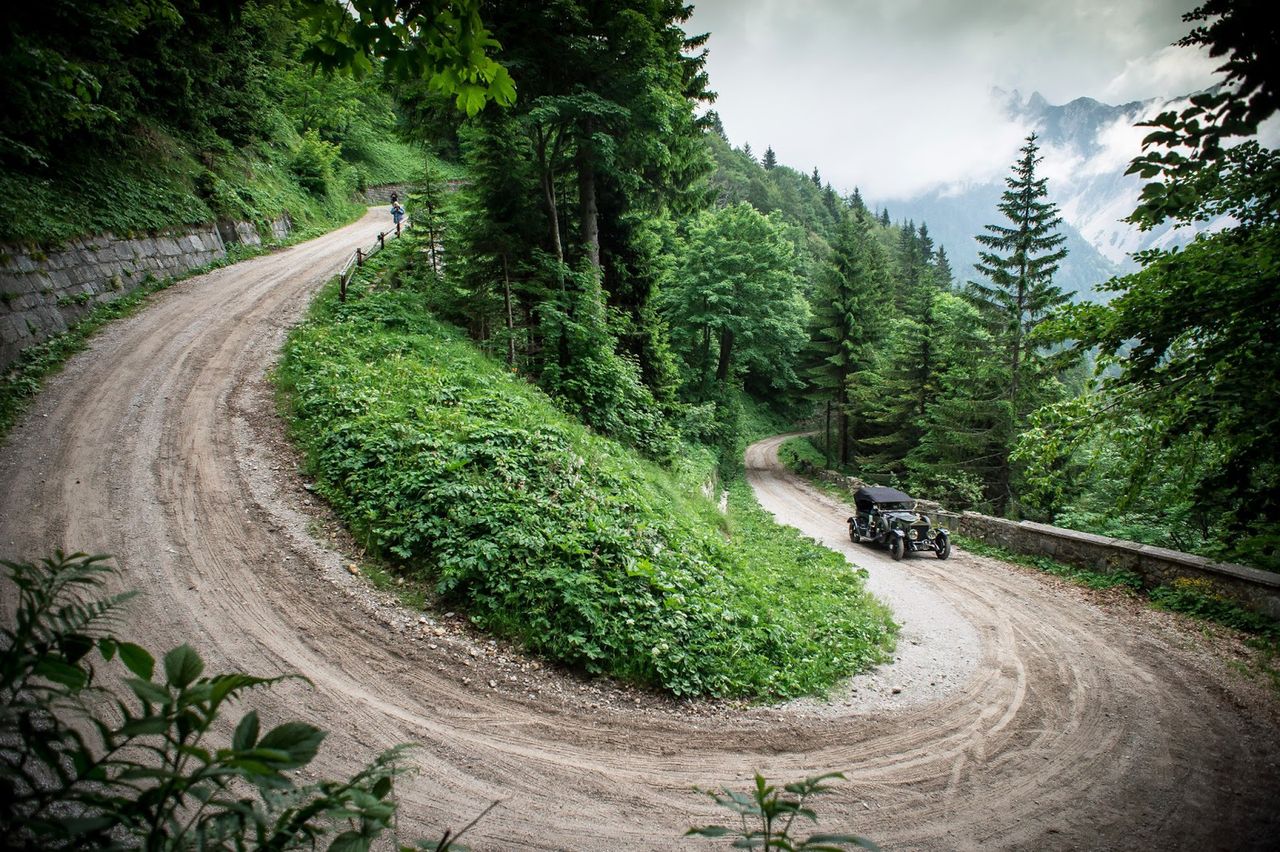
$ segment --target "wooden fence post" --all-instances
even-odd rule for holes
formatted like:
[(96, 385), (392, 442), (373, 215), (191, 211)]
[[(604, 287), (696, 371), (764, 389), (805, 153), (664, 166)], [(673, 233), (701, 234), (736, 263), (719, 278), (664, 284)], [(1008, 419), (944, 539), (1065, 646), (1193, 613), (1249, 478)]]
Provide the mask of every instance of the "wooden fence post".
[(362, 249), (358, 248), (356, 250), (356, 264), (358, 267), (363, 265), (364, 257)]

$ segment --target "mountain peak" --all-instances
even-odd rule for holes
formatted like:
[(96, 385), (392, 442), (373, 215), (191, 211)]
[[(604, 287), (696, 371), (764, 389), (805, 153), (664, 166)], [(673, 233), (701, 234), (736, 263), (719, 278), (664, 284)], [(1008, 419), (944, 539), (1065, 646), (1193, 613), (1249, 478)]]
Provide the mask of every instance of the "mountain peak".
[[(1038, 112), (1050, 107), (1049, 103), (1038, 91), (1034, 91), (1027, 100), (1023, 108), (1027, 111), (1033, 111)], [(1014, 94), (1017, 95), (1016, 89)]]

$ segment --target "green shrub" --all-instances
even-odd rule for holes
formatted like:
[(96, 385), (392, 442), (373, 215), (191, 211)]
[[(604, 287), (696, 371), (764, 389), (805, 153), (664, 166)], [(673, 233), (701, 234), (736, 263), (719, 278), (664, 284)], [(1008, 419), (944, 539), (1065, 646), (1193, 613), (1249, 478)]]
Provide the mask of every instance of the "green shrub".
[(347, 303), (339, 303), (332, 285), (319, 297), (308, 320), (291, 334), (278, 375), (295, 431), (322, 493), (370, 549), (393, 558), (411, 575), (430, 579), (449, 605), (463, 606), (477, 626), (521, 641), (533, 652), (584, 670), (660, 686), (677, 695), (788, 696), (820, 690), (881, 658), (893, 628), (887, 612), (865, 594), (862, 579), (839, 557), (765, 521), (740, 484), (729, 520), (718, 518), (713, 504), (656, 465), (566, 418), (542, 392), (481, 355), (462, 335), (429, 317), (422, 294), (409, 289), (368, 291), (357, 282)]
[(1190, 615), (1258, 635), (1280, 640), (1280, 622), (1244, 608), (1236, 601), (1226, 596), (1209, 579), (1195, 578), (1176, 578), (1170, 583), (1154, 589), (1150, 594), (1150, 599), (1158, 608)]
[(713, 838), (733, 838), (732, 847), (795, 852), (802, 850), (833, 852), (848, 847), (878, 850), (878, 845), (860, 835), (820, 833), (801, 838), (793, 836), (792, 829), (798, 816), (816, 824), (818, 816), (807, 803), (813, 797), (830, 791), (830, 787), (823, 782), (833, 779), (845, 779), (843, 773), (833, 772), (784, 785), (780, 791), (760, 774), (755, 774), (755, 786), (749, 795), (726, 789), (708, 794), (719, 805), (737, 814), (740, 819), (740, 827), (736, 829), (718, 825), (692, 828), (685, 834)]
[(290, 166), (300, 185), (306, 190), (316, 196), (322, 196), (328, 193), (330, 184), (334, 177), (334, 165), (339, 160), (341, 149), (338, 145), (322, 140), (315, 131), (308, 131), (301, 139), (293, 154)]
[[(395, 803), (390, 794), (402, 746), (386, 752), (348, 780), (300, 783), (296, 775), (312, 761), (327, 733), (302, 721), (289, 721), (263, 732), (256, 711), (244, 712), (229, 739), (213, 733), (221, 716), (248, 693), (283, 680), (236, 673), (205, 675), (202, 658), (187, 644), (174, 648), (158, 663), (146, 649), (119, 638), (112, 630), (119, 608), (132, 594), (98, 597), (114, 572), (99, 556), (57, 554), (39, 563), (2, 563), (18, 598), (13, 627), (0, 628), (0, 830), (9, 848), (72, 849), (312, 849), (330, 837), (328, 849), (365, 850), (394, 823)], [(122, 668), (119, 687), (100, 686), (98, 669), (118, 662)], [(453, 838), (448, 835), (436, 848), (448, 848)]]
[(779, 447), (778, 454), (780, 461), (790, 470), (801, 473), (808, 473), (825, 468), (825, 458), (822, 452), (816, 448), (808, 436), (798, 436), (788, 440)]

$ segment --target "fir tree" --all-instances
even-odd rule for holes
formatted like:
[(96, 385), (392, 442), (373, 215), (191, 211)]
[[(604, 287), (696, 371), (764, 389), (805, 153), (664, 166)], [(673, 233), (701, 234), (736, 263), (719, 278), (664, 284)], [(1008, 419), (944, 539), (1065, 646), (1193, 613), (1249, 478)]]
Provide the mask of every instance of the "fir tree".
[(868, 231), (867, 223), (859, 217), (844, 217), (832, 246), (831, 255), (821, 271), (817, 294), (813, 301), (813, 328), (808, 360), (811, 366), (806, 371), (817, 400), (830, 403), (836, 419), (835, 459), (842, 468), (852, 460), (850, 425), (850, 400), (851, 384), (858, 373), (869, 375), (874, 344), (883, 336), (882, 302), (876, 291), (883, 276), (883, 262), (878, 244)]
[(914, 305), (919, 295), (923, 261), (919, 249), (919, 244), (913, 220), (908, 220), (900, 228), (897, 252), (897, 261), (903, 296), (908, 304)]
[(818, 168), (815, 166), (810, 176), (811, 180), (815, 186), (820, 187), (822, 186), (822, 180), (820, 176)]
[(742, 153), (753, 163), (757, 162), (756, 161), (753, 151), (749, 142), (745, 143), (742, 149)]
[(917, 231), (917, 251), (924, 263), (929, 263), (934, 252), (934, 243), (928, 232), (927, 223), (922, 222)]
[[(1048, 401), (1045, 386), (1052, 381), (1052, 369), (1031, 338), (1032, 331), (1047, 318), (1050, 311), (1068, 302), (1068, 296), (1052, 283), (1053, 276), (1066, 253), (1064, 236), (1056, 230), (1061, 222), (1056, 205), (1047, 199), (1047, 179), (1036, 177), (1036, 165), (1043, 159), (1039, 156), (1035, 133), (1027, 137), (997, 208), (1009, 223), (984, 226), (987, 232), (975, 237), (984, 248), (975, 267), (988, 282), (969, 282), (968, 296), (978, 309), (1003, 354), (1004, 394), (1011, 421), (1000, 431), (1012, 437), (1031, 411)], [(1004, 510), (1015, 496), (1008, 456), (1010, 446), (1002, 441), (1001, 453), (991, 495), (997, 507)]]
[[(925, 393), (929, 395), (918, 423), (919, 439), (905, 457), (909, 485), (952, 508), (975, 508), (994, 511), (988, 484), (998, 478), (1010, 436), (1005, 430), (1009, 427), (1008, 404), (1003, 395), (1005, 377), (995, 343), (971, 302), (947, 292), (939, 292), (932, 300), (928, 341), (931, 369)], [(909, 329), (901, 351), (905, 356), (904, 365), (921, 356), (925, 338)]]
[(954, 279), (954, 273), (944, 247), (939, 245), (933, 259), (933, 264), (935, 271), (935, 278), (944, 289), (948, 289), (952, 286)]
[(771, 146), (768, 146), (761, 163), (766, 170), (773, 170), (777, 165), (777, 160), (776, 155)]

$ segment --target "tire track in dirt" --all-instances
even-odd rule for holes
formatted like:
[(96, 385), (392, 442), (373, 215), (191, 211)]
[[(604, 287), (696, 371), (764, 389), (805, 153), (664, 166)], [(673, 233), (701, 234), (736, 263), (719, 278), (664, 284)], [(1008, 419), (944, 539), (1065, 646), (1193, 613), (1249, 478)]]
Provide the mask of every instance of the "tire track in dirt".
[(777, 437), (750, 448), (747, 473), (762, 502), (781, 519), (839, 549), (878, 578), (894, 578), (923, 609), (906, 600), (902, 671), (915, 654), (935, 654), (955, 676), (922, 699), (909, 687), (898, 700), (862, 687), (827, 705), (809, 700), (772, 708), (595, 700), (597, 683), (545, 670), (532, 686), (489, 688), (486, 680), (502, 677), (482, 639), (428, 639), (411, 613), (398, 612), (343, 571), (346, 557), (318, 543), (310, 532), (324, 517), (306, 498), (282, 450), (263, 374), (310, 296), (356, 245), (369, 243), (385, 215), (380, 212), (319, 239), (178, 284), (156, 297), (146, 310), (107, 329), (52, 382), (0, 451), (0, 551), (6, 559), (35, 557), (56, 547), (115, 553), (126, 585), (143, 590), (124, 632), (158, 650), (189, 640), (215, 669), (235, 667), (261, 674), (301, 671), (315, 686), (294, 682), (252, 699), (269, 721), (302, 715), (332, 731), (317, 769), (345, 774), (391, 743), (418, 741), (420, 774), (398, 786), (407, 836), (431, 836), (462, 824), (494, 799), (504, 800), (469, 836), (476, 849), (647, 849), (688, 847), (680, 835), (688, 825), (728, 819), (692, 787), (745, 786), (756, 769), (779, 781), (838, 768), (851, 779), (819, 804), (823, 829), (859, 830), (890, 848), (1269, 848), (1280, 830), (1273, 794), (1279, 780), (1275, 701), (1259, 696), (1166, 619), (1141, 618), (1017, 569), (959, 552), (946, 562), (914, 556), (897, 565), (844, 536), (845, 507), (784, 472), (776, 463)]

